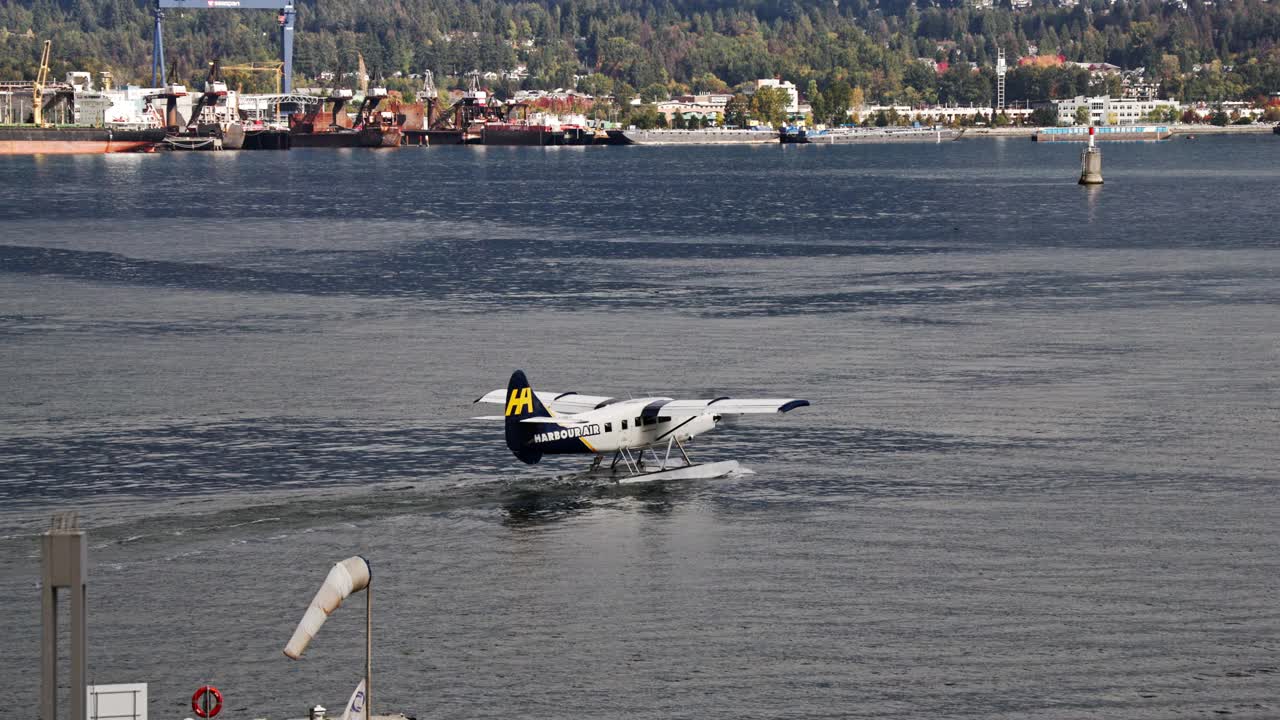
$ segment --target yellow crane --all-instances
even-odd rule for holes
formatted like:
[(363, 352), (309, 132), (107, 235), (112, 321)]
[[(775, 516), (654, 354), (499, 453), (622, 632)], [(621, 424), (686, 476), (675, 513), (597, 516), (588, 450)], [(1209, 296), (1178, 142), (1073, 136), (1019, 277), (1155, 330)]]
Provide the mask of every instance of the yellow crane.
[(275, 74), (276, 78), (276, 94), (280, 94), (283, 75), (283, 63), (251, 63), (244, 65), (225, 65), (220, 68), (223, 71), (264, 72), (271, 72)]
[(41, 60), (36, 79), (33, 84), (33, 124), (37, 126), (43, 126), (43, 94), (49, 71), (49, 62), (51, 50), (51, 40), (44, 40)]

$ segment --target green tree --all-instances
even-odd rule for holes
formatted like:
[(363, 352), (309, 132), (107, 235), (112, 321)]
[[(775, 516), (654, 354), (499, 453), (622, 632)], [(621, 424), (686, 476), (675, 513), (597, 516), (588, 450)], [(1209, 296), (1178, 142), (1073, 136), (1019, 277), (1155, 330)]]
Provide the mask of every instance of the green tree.
[(817, 81), (812, 79), (807, 84), (806, 95), (811, 108), (812, 118), (813, 124), (824, 122), (830, 113), (825, 97), (818, 87)]
[(1034, 109), (1030, 116), (1030, 123), (1039, 127), (1047, 127), (1056, 126), (1058, 121), (1058, 112), (1051, 106), (1044, 106)]
[(765, 86), (757, 88), (751, 99), (751, 110), (754, 117), (761, 122), (775, 127), (783, 124), (786, 120), (786, 108), (790, 100), (789, 92), (781, 88)]
[(693, 91), (698, 94), (715, 93), (723, 93), (728, 91), (729, 86), (712, 72), (705, 72), (693, 78), (692, 87)]
[(651, 103), (665, 100), (669, 98), (669, 92), (666, 84), (657, 83), (653, 83), (646, 86), (638, 92), (643, 102)]
[(593, 73), (581, 79), (578, 83), (577, 89), (581, 92), (597, 97), (611, 94), (613, 90), (613, 81), (607, 76), (600, 73)]
[(724, 112), (723, 124), (728, 127), (736, 127), (740, 128), (747, 127), (750, 121), (751, 106), (748, 97), (740, 93), (734, 95), (726, 104)]
[(818, 120), (833, 125), (846, 124), (849, 120), (849, 112), (851, 107), (860, 107), (862, 103), (860, 90), (851, 88), (845, 80), (837, 80), (829, 86), (824, 95), (826, 114)]
[(1075, 110), (1074, 119), (1075, 123), (1079, 125), (1088, 125), (1091, 119), (1091, 115), (1088, 106), (1080, 106)]
[(614, 84), (613, 94), (616, 103), (623, 107), (628, 107), (633, 98), (635, 98), (637, 93), (632, 86), (624, 82)]
[(632, 109), (629, 116), (629, 122), (640, 129), (651, 129), (657, 127), (660, 119), (666, 119), (656, 109), (653, 105), (646, 104)]

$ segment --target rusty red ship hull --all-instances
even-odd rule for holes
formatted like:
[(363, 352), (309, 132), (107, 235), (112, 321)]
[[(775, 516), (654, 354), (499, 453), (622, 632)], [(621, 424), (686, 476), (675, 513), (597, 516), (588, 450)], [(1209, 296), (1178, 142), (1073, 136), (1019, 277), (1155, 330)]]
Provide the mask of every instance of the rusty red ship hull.
[(398, 147), (401, 143), (402, 132), (398, 127), (389, 128), (367, 128), (359, 130), (333, 130), (321, 132), (292, 132), (291, 139), (293, 147), (316, 147), (343, 148), (364, 147), (368, 148), (387, 147)]
[(149, 151), (165, 139), (165, 129), (124, 130), (84, 127), (0, 127), (0, 155), (33, 154), (92, 154)]

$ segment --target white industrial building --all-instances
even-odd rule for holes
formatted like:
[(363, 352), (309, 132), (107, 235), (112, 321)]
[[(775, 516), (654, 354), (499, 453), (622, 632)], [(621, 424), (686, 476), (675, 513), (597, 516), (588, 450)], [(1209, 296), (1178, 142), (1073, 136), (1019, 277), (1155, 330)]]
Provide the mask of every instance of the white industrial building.
[(1088, 109), (1090, 117), (1089, 125), (1123, 125), (1144, 123), (1151, 112), (1159, 108), (1170, 108), (1180, 111), (1181, 105), (1173, 100), (1166, 100), (1126, 98), (1115, 98), (1107, 96), (1096, 96), (1092, 97), (1079, 96), (1057, 102), (1058, 122), (1063, 125), (1074, 124), (1078, 109), (1084, 107)]

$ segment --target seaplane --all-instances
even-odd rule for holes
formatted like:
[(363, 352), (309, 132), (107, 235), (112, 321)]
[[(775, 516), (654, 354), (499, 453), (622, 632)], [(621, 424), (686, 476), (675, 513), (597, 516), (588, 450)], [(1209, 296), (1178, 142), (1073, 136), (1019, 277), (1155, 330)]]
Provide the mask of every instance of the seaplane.
[[(518, 460), (530, 465), (538, 463), (545, 455), (587, 454), (595, 456), (587, 474), (607, 473), (615, 482), (624, 483), (671, 480), (720, 478), (739, 470), (739, 463), (734, 460), (696, 464), (691, 461), (684, 445), (697, 435), (716, 429), (726, 415), (781, 414), (810, 405), (808, 400), (789, 398), (721, 398), (681, 400), (667, 397), (619, 398), (568, 392), (534, 391), (523, 371), (515, 370), (506, 389), (496, 389), (473, 401), (506, 406), (503, 414), (473, 418), (479, 420), (504, 420), (506, 444)], [(608, 468), (602, 468), (606, 457), (612, 454)]]

